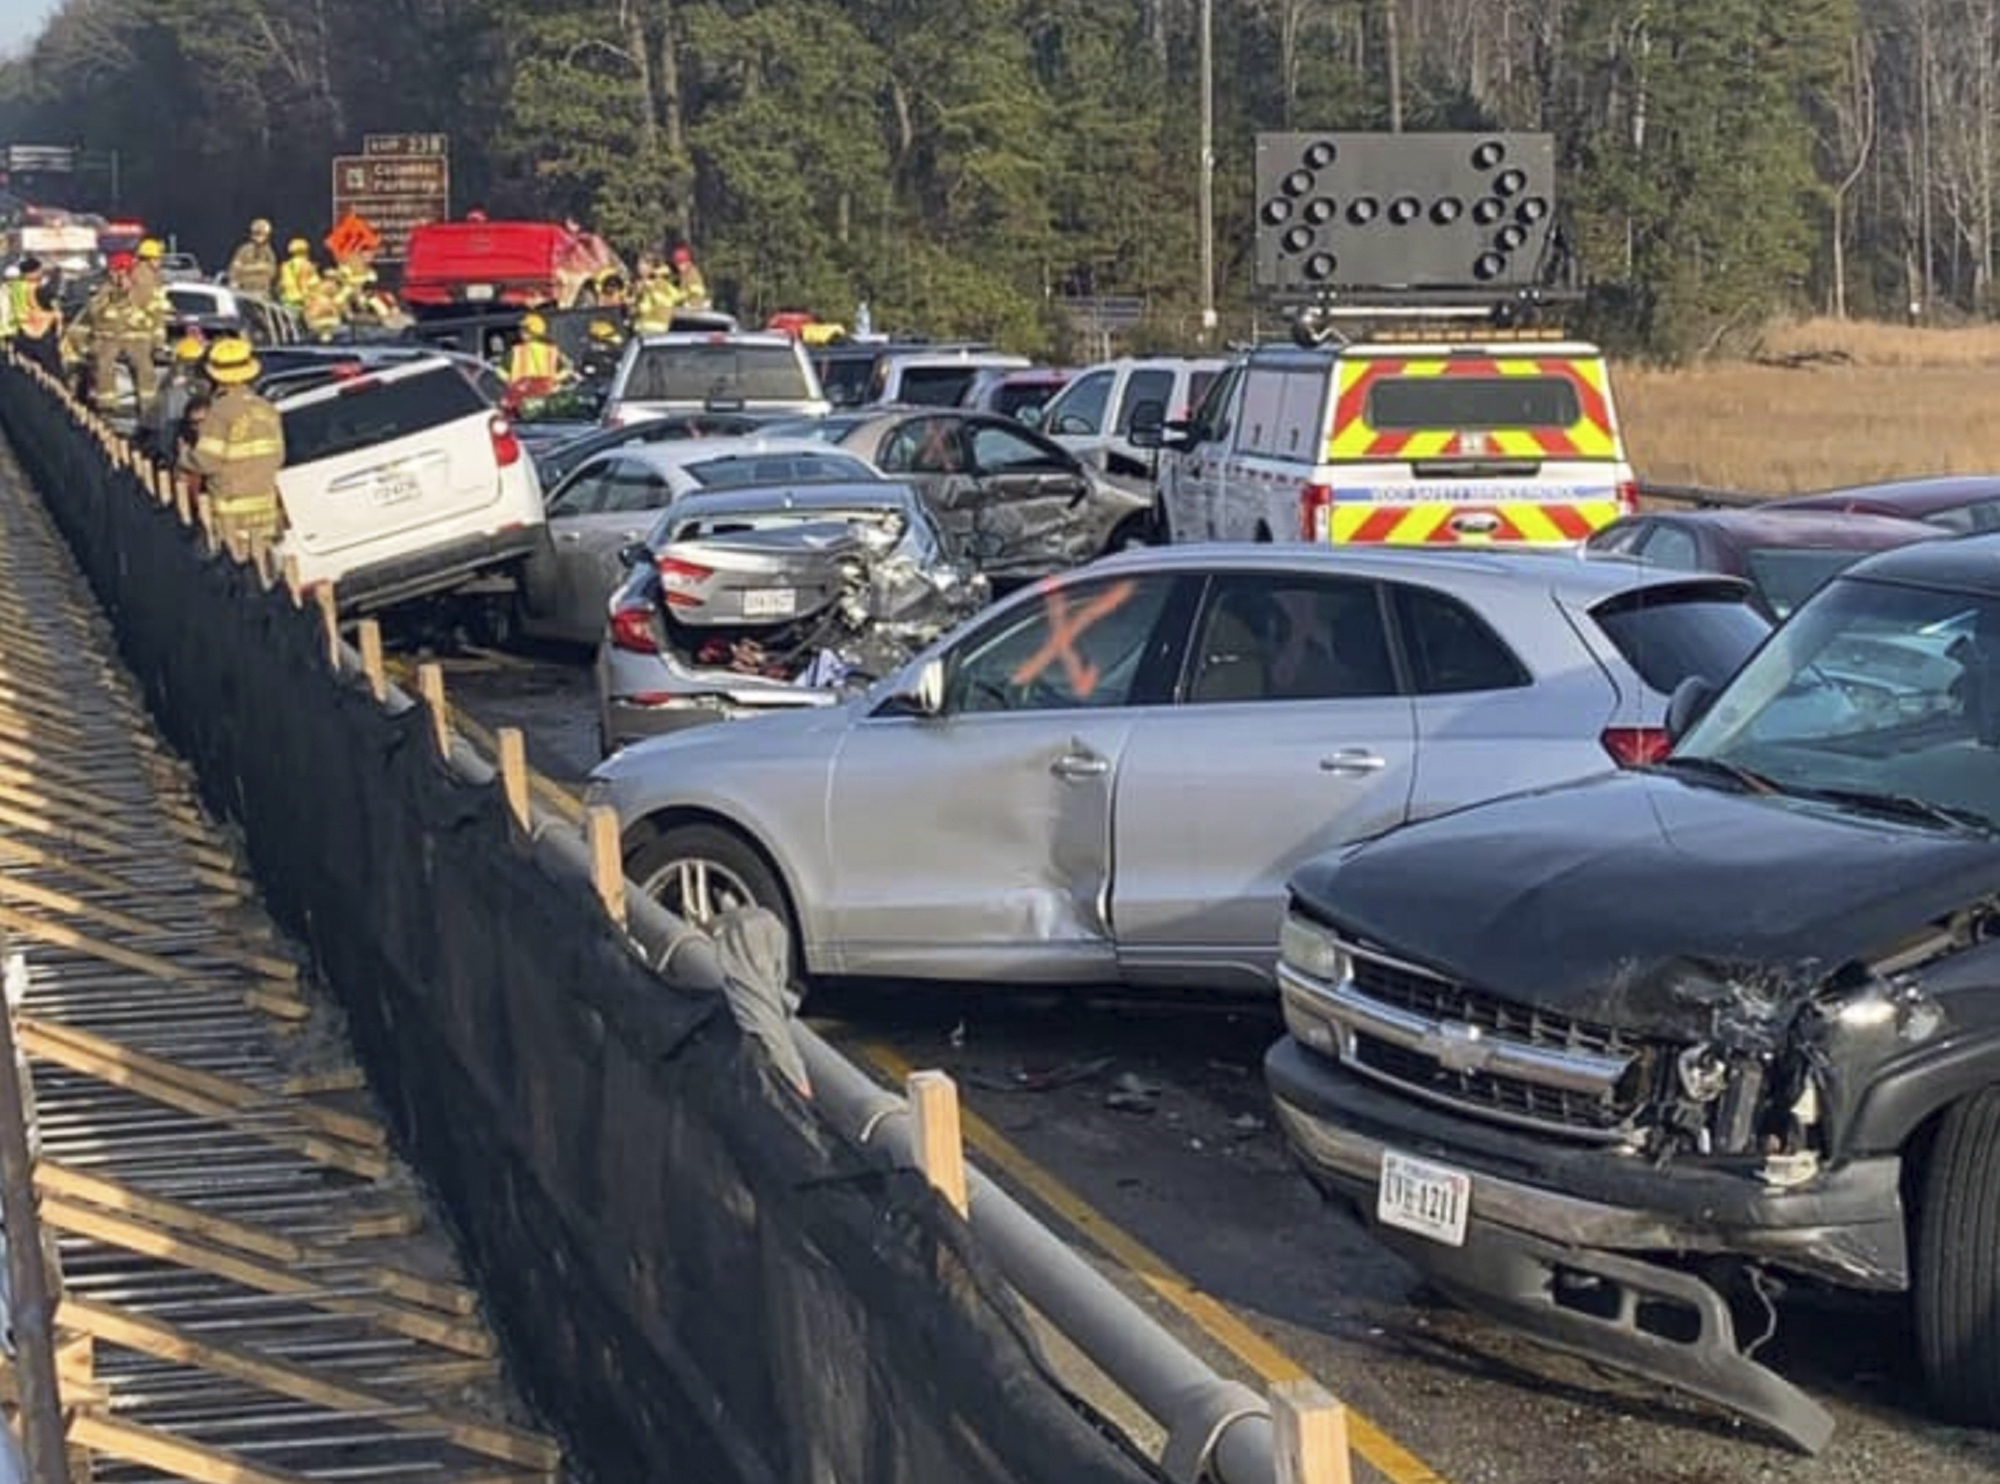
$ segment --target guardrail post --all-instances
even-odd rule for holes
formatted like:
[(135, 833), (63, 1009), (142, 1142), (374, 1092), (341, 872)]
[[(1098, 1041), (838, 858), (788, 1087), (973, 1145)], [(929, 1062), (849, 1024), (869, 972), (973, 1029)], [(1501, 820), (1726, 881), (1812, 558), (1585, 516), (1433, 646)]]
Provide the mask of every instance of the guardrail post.
[(495, 733), (499, 770), (504, 796), (515, 825), (525, 834), (531, 830), (530, 799), (524, 733), (517, 727), (500, 727)]
[(1316, 1381), (1304, 1378), (1274, 1384), (1270, 1394), (1275, 1448), (1275, 1484), (1352, 1484), (1352, 1466), (1345, 1408)]
[(417, 672), (418, 690), (429, 712), (435, 745), (441, 759), (450, 758), (452, 736), (444, 676), (441, 665), (436, 662), (425, 662), (419, 665)]
[(388, 680), (385, 666), (382, 638), (379, 622), (374, 619), (362, 619), (358, 625), (360, 650), (363, 670), (375, 700), (379, 703), (386, 703), (388, 691)]
[(336, 592), (332, 582), (326, 582), (319, 585), (316, 590), (317, 601), (321, 614), (330, 666), (337, 676), (342, 665), (342, 643), (339, 626)]
[(958, 1091), (954, 1080), (942, 1070), (922, 1070), (911, 1073), (906, 1084), (916, 1162), (928, 1181), (962, 1218), (969, 1215), (969, 1188), (963, 1149)]
[(304, 592), (299, 559), (295, 553), (286, 555), (283, 561), (282, 568), (285, 585), (295, 608), (303, 605)]
[(593, 884), (608, 916), (621, 930), (628, 926), (619, 821), (615, 809), (601, 804), (588, 809), (587, 818)]

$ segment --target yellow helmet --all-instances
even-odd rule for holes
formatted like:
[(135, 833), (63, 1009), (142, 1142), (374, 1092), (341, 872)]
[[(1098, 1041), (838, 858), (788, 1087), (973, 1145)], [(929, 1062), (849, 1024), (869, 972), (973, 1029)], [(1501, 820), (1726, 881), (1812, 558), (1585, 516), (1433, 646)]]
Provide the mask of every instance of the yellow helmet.
[(249, 229), (252, 236), (259, 238), (267, 237), (271, 234), (272, 226), (269, 220), (264, 218), (257, 218), (252, 221)]
[(241, 337), (230, 337), (217, 342), (208, 355), (207, 364), (209, 373), (213, 380), (224, 385), (237, 385), (254, 380), (261, 373), (261, 367), (249, 342)]
[(309, 255), (310, 251), (310, 244), (305, 238), (295, 237), (288, 244), (287, 251), (289, 256), (297, 257)]
[(520, 323), (520, 329), (525, 336), (540, 337), (547, 335), (548, 326), (545, 318), (539, 313), (530, 312), (524, 316)]
[(173, 352), (175, 361), (186, 364), (198, 362), (203, 358), (207, 348), (201, 337), (194, 334), (186, 334), (176, 341)]
[(164, 253), (164, 246), (158, 239), (148, 237), (138, 245), (137, 254), (139, 258), (150, 261), (160, 259)]
[(592, 339), (603, 341), (612, 341), (618, 338), (617, 326), (611, 320), (595, 319), (589, 323), (588, 332)]

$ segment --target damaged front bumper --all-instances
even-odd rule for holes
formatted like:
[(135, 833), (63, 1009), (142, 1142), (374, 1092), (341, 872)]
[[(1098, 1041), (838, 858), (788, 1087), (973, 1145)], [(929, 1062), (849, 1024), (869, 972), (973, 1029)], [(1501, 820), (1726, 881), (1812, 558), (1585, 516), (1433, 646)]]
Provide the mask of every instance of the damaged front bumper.
[[(1811, 1453), (1831, 1438), (1832, 1418), (1805, 1394), (1743, 1352), (1726, 1296), (1689, 1269), (1688, 1259), (1723, 1258), (1799, 1272), (1853, 1288), (1895, 1292), (1908, 1286), (1908, 1260), (1898, 1158), (1850, 1160), (1795, 1186), (1775, 1186), (1759, 1179), (1748, 1165), (1658, 1164), (1600, 1147), (1572, 1147), (1417, 1103), (1353, 1074), (1287, 1036), (1268, 1053), (1265, 1070), (1281, 1125), (1295, 1154), (1317, 1185), (1352, 1203), (1381, 1239), (1459, 1301), (1527, 1331), (1545, 1343), (1674, 1386), (1753, 1418)], [(1438, 1161), (1470, 1178), (1465, 1241), (1456, 1247), (1374, 1223), (1383, 1155), (1391, 1151)]]

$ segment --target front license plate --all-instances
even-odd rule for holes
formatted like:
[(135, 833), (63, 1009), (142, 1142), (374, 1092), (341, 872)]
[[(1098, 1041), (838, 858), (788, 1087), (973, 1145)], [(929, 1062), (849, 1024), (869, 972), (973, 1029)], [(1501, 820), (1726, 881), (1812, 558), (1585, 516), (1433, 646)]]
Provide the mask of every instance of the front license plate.
[(1470, 1201), (1471, 1179), (1463, 1172), (1391, 1151), (1384, 1152), (1379, 1186), (1377, 1216), (1382, 1223), (1456, 1248), (1464, 1245)]
[(465, 287), (465, 296), (468, 301), (482, 302), (494, 300), (495, 296), (495, 289), (493, 285), (487, 284), (472, 284)]
[(743, 594), (743, 610), (746, 618), (791, 616), (796, 612), (797, 602), (796, 590), (787, 587), (761, 590), (746, 590)]

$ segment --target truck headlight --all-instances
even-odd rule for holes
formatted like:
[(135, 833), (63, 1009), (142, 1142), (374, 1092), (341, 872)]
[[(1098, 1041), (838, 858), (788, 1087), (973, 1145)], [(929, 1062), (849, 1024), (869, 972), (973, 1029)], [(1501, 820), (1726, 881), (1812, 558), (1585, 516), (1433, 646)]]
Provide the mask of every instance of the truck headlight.
[(1346, 978), (1349, 970), (1347, 956), (1329, 930), (1297, 914), (1287, 914), (1281, 929), (1279, 951), (1280, 961), (1284, 966), (1305, 977), (1329, 983), (1337, 983)]

